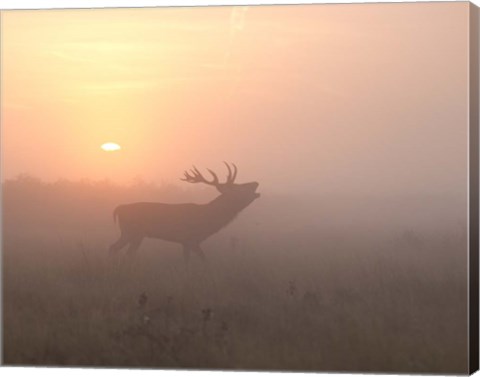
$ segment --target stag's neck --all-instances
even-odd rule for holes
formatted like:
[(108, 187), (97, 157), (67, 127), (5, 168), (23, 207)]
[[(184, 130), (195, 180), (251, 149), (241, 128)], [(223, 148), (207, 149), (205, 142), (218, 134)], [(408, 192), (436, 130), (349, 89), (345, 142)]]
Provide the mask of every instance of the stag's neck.
[(217, 219), (222, 225), (226, 225), (235, 218), (237, 214), (245, 208), (245, 207), (236, 202), (230, 198), (223, 194), (217, 197), (213, 200), (207, 204), (207, 206), (212, 215), (211, 220)]

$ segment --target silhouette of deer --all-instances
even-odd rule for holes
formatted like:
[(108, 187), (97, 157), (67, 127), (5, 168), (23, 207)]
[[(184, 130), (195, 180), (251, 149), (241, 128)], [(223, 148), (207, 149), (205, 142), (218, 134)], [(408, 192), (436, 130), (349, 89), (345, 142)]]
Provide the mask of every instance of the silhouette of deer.
[(134, 254), (144, 238), (154, 238), (179, 243), (183, 246), (185, 261), (188, 262), (191, 252), (195, 253), (204, 260), (204, 253), (200, 246), (201, 242), (217, 232), (228, 224), (245, 208), (261, 195), (255, 191), (259, 184), (255, 182), (239, 184), (235, 183), (238, 168), (232, 163), (233, 169), (224, 161), (229, 172), (225, 183), (221, 183), (213, 170), (207, 169), (214, 179), (208, 181), (195, 166), (189, 172), (185, 171), (184, 176), (181, 180), (190, 183), (202, 183), (213, 186), (219, 191), (220, 195), (207, 204), (198, 204), (190, 203), (174, 204), (143, 202), (121, 205), (116, 208), (113, 213), (114, 221), (118, 222), (121, 232), (120, 238), (110, 246), (110, 253), (114, 255), (128, 244), (127, 254)]

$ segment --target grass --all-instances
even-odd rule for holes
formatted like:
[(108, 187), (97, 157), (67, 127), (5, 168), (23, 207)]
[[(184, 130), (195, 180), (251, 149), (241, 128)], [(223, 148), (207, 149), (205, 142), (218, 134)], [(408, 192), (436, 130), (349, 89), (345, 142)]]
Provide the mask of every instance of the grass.
[(195, 259), (185, 268), (179, 246), (158, 241), (145, 243), (134, 261), (123, 259), (116, 266), (107, 258), (106, 241), (99, 239), (77, 243), (74, 238), (63, 240), (21, 236), (6, 236), (4, 242), (4, 362), (8, 365), (57, 365), (135, 367), (326, 371), (412, 372), (419, 373), (467, 373), (467, 281), (466, 240), (460, 234), (424, 236), (407, 231), (394, 236), (346, 236), (342, 234), (324, 236), (313, 233), (294, 236), (286, 234), (271, 238), (257, 234), (232, 238), (220, 234), (205, 244), (208, 262), (204, 264)]

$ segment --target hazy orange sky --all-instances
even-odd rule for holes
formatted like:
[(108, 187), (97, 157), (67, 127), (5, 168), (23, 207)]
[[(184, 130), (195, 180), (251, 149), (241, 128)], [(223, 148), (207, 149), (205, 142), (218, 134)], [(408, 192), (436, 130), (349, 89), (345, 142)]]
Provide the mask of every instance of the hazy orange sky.
[[(126, 183), (137, 176), (156, 181), (176, 181), (190, 164), (222, 170), (221, 160), (236, 162), (240, 169), (239, 180), (258, 180), (266, 190), (373, 192), (463, 193), (466, 189), (467, 166), (468, 50), (468, 3), (444, 3), (377, 4), (78, 10), (1, 11), (1, 65), (2, 179), (26, 173), (50, 180), (61, 178), (107, 178)], [(122, 151), (107, 153), (99, 147), (108, 140), (121, 144)]]

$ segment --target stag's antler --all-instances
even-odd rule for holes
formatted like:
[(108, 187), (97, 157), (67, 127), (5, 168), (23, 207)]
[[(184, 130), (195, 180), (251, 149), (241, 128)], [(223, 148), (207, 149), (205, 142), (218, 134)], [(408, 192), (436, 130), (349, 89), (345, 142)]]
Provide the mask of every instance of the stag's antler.
[(228, 163), (224, 161), (224, 163), (226, 166), (228, 170), (228, 174), (226, 184), (233, 184), (236, 178), (237, 174), (237, 169), (236, 165), (232, 163), (233, 169), (234, 167), (233, 174), (231, 168), (228, 164)]
[(219, 183), (217, 175), (211, 170), (207, 169), (213, 177), (213, 180), (211, 181), (206, 180), (205, 178), (195, 166), (192, 167), (194, 168), (190, 170), (190, 173), (186, 171), (184, 173), (184, 178), (181, 178), (181, 180), (186, 181), (190, 183), (204, 183), (210, 185), (217, 186)]
[[(210, 185), (216, 186), (223, 185), (219, 182), (218, 177), (211, 169), (207, 169), (210, 174), (212, 175), (213, 179), (212, 181), (208, 181), (194, 165), (190, 172), (186, 171), (184, 173), (184, 178), (179, 178), (182, 180), (191, 183), (204, 183)], [(228, 163), (224, 162), (228, 170), (228, 175), (226, 180), (225, 185), (233, 184), (236, 178), (237, 174), (237, 169), (236, 165), (232, 163), (233, 171)]]

